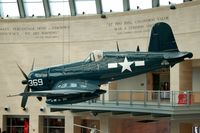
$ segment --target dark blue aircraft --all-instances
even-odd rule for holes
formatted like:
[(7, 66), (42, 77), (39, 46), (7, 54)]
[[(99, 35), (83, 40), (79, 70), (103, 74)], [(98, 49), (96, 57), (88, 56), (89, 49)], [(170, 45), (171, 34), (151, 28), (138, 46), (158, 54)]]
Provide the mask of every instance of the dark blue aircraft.
[(140, 52), (139, 49), (135, 52), (131, 51), (122, 52), (120, 51), (104, 52), (98, 50), (91, 52), (87, 58), (84, 61), (68, 64), (39, 69), (40, 70), (32, 70), (28, 76), (24, 73), (22, 69), (19, 67), (21, 71), (25, 78), (21, 83), (26, 85), (24, 92), (19, 94), (22, 98), (21, 107), (25, 108), (27, 100), (29, 96), (36, 96), (40, 101), (44, 97), (46, 97), (46, 103), (51, 104), (70, 104), (85, 101), (99, 97), (99, 96), (107, 91), (100, 89), (100, 86), (111, 81), (118, 80), (134, 76), (158, 69), (171, 67), (187, 58), (192, 58), (193, 54), (190, 52), (179, 52), (173, 33), (169, 25), (163, 22), (159, 22), (154, 25), (151, 31), (150, 43), (149, 44), (148, 52)]

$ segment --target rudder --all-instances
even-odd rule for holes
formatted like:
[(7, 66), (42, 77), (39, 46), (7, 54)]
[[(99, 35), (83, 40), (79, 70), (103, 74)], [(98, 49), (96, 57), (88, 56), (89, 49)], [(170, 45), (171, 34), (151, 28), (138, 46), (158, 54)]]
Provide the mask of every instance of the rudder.
[(150, 39), (148, 51), (151, 52), (164, 52), (165, 50), (165, 52), (169, 51), (167, 52), (179, 51), (177, 45), (171, 28), (168, 24), (163, 22), (158, 22), (160, 23), (157, 23), (152, 27)]

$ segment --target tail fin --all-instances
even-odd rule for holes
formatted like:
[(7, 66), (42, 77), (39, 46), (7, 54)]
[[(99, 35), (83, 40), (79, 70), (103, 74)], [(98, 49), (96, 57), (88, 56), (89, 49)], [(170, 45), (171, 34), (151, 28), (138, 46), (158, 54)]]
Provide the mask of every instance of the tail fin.
[(160, 23), (157, 23), (152, 27), (150, 41), (148, 51), (151, 52), (162, 52), (167, 51), (165, 52), (179, 51), (177, 45), (171, 28), (168, 24), (163, 22), (158, 22)]

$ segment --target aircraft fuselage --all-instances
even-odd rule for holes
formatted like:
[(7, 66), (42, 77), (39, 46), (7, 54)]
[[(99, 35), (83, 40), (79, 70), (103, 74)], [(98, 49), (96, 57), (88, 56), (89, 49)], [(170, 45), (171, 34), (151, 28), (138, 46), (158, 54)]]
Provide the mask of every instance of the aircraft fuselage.
[[(66, 64), (37, 70), (32, 71), (29, 75), (29, 86), (31, 83), (32, 89), (39, 91), (51, 89), (51, 88), (57, 81), (61, 80), (76, 79), (91, 80), (98, 81), (100, 85), (106, 83), (110, 81), (118, 80), (126, 78), (144, 73), (158, 69), (167, 67), (175, 65), (175, 64), (184, 60), (184, 58), (190, 58), (193, 54), (189, 52), (104, 52), (101, 60), (97, 61), (91, 59), (80, 62), (70, 64)], [(37, 84), (33, 84), (34, 80), (39, 81)], [(39, 85), (40, 79), (43, 85)]]

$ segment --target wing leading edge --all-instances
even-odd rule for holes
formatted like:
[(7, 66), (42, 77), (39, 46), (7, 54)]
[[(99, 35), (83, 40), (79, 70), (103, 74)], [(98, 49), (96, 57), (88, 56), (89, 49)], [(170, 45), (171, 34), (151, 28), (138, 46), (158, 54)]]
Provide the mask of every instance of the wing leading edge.
[(98, 82), (87, 80), (79, 80), (75, 79), (77, 80), (63, 80), (56, 82), (52, 89), (41, 91), (36, 91), (32, 90), (31, 92), (20, 93), (19, 95), (24, 96), (24, 95), (31, 96), (48, 96), (65, 95), (75, 94), (86, 93), (94, 93), (95, 91), (100, 89), (98, 85)]

